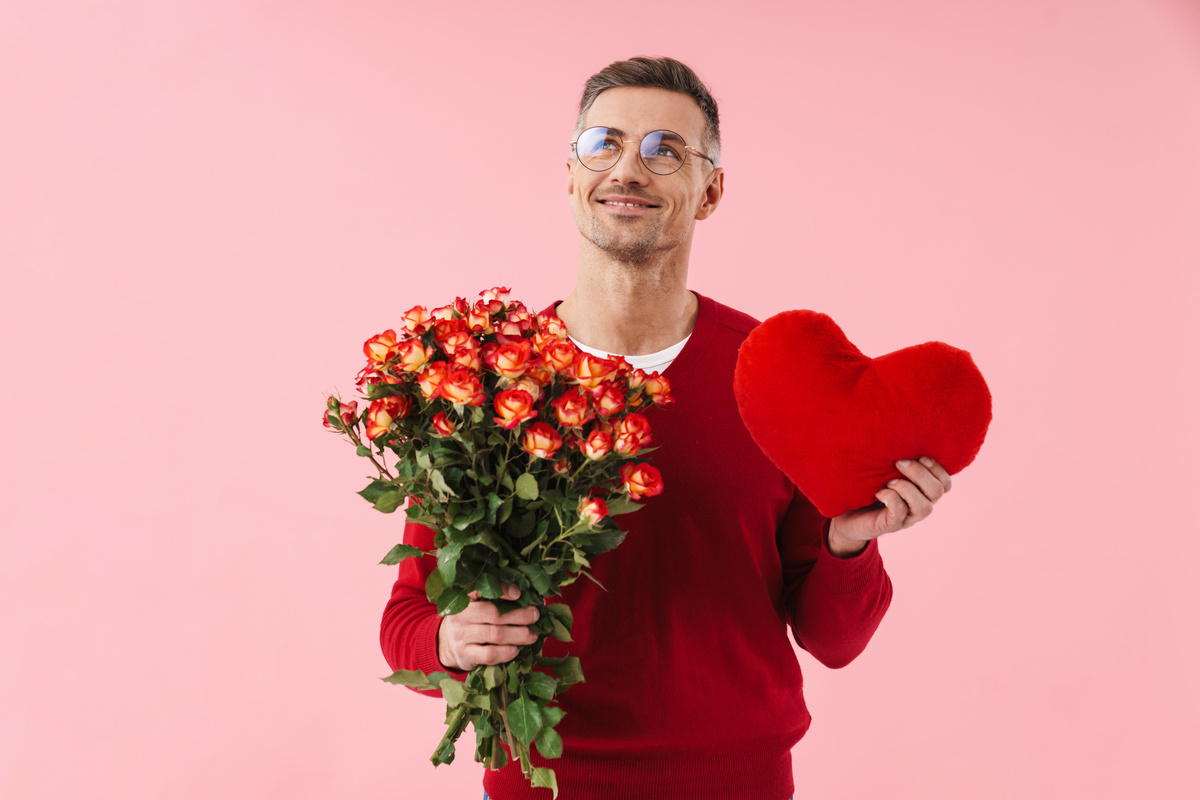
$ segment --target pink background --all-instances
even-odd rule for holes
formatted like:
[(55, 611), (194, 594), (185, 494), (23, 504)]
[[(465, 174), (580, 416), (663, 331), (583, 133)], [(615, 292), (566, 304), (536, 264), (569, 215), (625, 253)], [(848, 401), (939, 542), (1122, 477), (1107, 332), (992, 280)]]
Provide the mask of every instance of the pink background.
[(760, 317), (794, 306), (827, 311), (869, 355), (936, 338), (970, 350), (992, 386), (996, 417), (983, 451), (928, 522), (882, 542), (896, 600), (869, 650), (846, 670), (829, 672), (801, 653), (815, 725), (793, 754), (801, 798), (1197, 797), (1191, 758), (1200, 735), (1196, 381), (1200, 250), (1200, 4), (1192, 0), (935, 0), (766, 3), (559, 4), (11, 0), (0, 5), (0, 248), (5, 437), (0, 570), (0, 794), (7, 798), (478, 798), (481, 772), (465, 747), (457, 764), (435, 770), (426, 759), (440, 732), (441, 704), (385, 684), (376, 626), (394, 573), (374, 564), (398, 538), (400, 518), (377, 515), (356, 495), (367, 469), (318, 423), (326, 392), (351, 393), (364, 338), (396, 323), (402, 310), (502, 283), (538, 307), (572, 288), (576, 236), (565, 194), (564, 160), (582, 80), (609, 61), (640, 53), (676, 55), (711, 82), (724, 115), (726, 196), (717, 216), (701, 224), (692, 262), (692, 287)]

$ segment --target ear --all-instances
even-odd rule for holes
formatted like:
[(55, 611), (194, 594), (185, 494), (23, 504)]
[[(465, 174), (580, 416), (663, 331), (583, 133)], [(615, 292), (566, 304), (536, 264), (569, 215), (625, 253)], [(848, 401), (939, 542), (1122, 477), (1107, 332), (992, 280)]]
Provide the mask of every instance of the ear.
[(568, 195), (574, 195), (574, 173), (572, 160), (568, 158), (565, 163), (568, 173), (567, 191)]
[(700, 204), (695, 215), (695, 219), (700, 220), (706, 219), (715, 211), (723, 195), (723, 184), (724, 172), (722, 167), (715, 167), (709, 177), (707, 182), (704, 186)]

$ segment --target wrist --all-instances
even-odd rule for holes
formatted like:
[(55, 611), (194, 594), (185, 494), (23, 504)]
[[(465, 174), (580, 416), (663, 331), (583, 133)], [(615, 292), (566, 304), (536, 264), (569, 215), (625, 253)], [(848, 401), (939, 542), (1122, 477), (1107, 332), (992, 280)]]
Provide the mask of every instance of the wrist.
[(846, 537), (841, 532), (836, 519), (830, 522), (826, 539), (827, 548), (832, 555), (839, 558), (850, 558), (861, 553), (869, 543), (869, 540), (857, 540)]
[(435, 636), (435, 649), (436, 655), (439, 665), (445, 669), (448, 669), (460, 671), (457, 663), (453, 661), (448, 651), (444, 649), (440, 636), (440, 632), (442, 625), (439, 623)]

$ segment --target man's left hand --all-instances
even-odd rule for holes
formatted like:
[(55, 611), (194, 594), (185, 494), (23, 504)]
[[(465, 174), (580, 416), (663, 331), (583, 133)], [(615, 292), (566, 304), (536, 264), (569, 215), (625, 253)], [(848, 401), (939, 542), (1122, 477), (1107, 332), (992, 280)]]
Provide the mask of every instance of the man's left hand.
[(875, 495), (879, 503), (860, 509), (847, 512), (831, 521), (829, 533), (829, 549), (835, 556), (848, 557), (862, 551), (870, 541), (884, 534), (908, 528), (932, 514), (934, 504), (951, 488), (951, 477), (943, 467), (931, 458), (922, 457), (914, 460), (901, 460), (896, 463), (897, 468), (907, 479), (898, 478), (891, 481)]

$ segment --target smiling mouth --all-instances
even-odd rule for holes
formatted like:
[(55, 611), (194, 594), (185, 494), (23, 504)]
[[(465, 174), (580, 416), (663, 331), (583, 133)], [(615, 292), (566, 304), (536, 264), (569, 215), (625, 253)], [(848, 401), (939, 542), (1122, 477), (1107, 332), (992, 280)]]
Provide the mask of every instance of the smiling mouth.
[(638, 203), (618, 201), (606, 200), (601, 199), (599, 202), (606, 205), (618, 207), (641, 208), (658, 208), (659, 206), (648, 203)]

